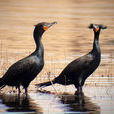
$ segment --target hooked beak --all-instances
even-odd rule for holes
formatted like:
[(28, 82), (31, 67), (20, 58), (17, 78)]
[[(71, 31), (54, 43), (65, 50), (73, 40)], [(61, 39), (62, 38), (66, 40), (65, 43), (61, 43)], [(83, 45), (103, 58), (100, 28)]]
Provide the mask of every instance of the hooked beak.
[(58, 23), (57, 22), (53, 22), (51, 23), (46, 23), (43, 27), (43, 28), (45, 31), (53, 25)]

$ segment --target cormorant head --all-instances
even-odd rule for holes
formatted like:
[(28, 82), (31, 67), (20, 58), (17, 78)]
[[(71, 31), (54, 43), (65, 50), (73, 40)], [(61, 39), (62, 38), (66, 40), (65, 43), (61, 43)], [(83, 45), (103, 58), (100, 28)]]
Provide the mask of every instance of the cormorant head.
[(100, 24), (90, 24), (89, 28), (92, 29), (93, 29), (94, 32), (97, 32), (101, 30), (102, 29), (106, 29), (108, 27)]
[(46, 22), (41, 22), (43, 23), (39, 23), (35, 25), (35, 29), (36, 29), (40, 32), (44, 32), (45, 31), (53, 25), (57, 23), (57, 22), (48, 23)]

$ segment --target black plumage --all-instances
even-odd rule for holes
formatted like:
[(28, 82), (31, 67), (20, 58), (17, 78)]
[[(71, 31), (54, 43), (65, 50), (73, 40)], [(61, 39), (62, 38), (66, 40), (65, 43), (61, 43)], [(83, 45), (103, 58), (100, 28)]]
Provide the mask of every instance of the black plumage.
[(52, 84), (59, 83), (57, 84), (67, 85), (74, 84), (78, 91), (82, 91), (82, 86), (83, 86), (86, 79), (96, 70), (100, 63), (101, 58), (101, 54), (99, 42), (99, 37), (101, 29), (106, 29), (106, 26), (94, 24), (92, 24), (88, 27), (91, 29), (93, 29), (94, 33), (94, 37), (93, 48), (89, 53), (73, 61), (69, 64), (66, 67), (60, 74), (60, 75), (50, 82), (51, 81), (47, 82), (38, 84), (35, 85), (38, 87), (43, 87), (48, 86)]
[(35, 28), (33, 34), (36, 45), (36, 50), (31, 54), (23, 59), (20, 60), (12, 65), (11, 66), (7, 71), (1, 79), (0, 77), (0, 86), (1, 90), (4, 86), (8, 85), (9, 86), (16, 86), (14, 87), (18, 88), (20, 94), (20, 86), (24, 86), (23, 87), (25, 90), (26, 95), (27, 93), (27, 89), (31, 81), (40, 73), (43, 68), (44, 64), (44, 50), (43, 45), (41, 41), (43, 33), (50, 27), (57, 22), (50, 23), (42, 22), (44, 23), (40, 23), (36, 25), (35, 24)]

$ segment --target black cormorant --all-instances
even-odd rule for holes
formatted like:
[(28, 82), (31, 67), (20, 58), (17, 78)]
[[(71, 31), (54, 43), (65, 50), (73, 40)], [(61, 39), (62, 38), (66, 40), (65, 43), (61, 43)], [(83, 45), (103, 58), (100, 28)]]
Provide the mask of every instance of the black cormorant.
[(78, 91), (81, 92), (82, 90), (82, 86), (83, 86), (86, 79), (96, 70), (100, 63), (101, 57), (101, 53), (99, 43), (99, 37), (101, 29), (106, 29), (107, 27), (102, 25), (94, 24), (90, 24), (89, 28), (92, 29), (93, 29), (94, 33), (94, 37), (93, 48), (89, 53), (81, 57), (76, 59), (66, 66), (66, 67), (60, 74), (60, 75), (50, 82), (51, 81), (47, 82), (38, 84), (35, 85), (38, 87), (43, 87), (48, 86), (52, 84), (59, 83), (57, 84), (67, 85), (74, 84)]
[(27, 89), (30, 83), (38, 74), (39, 73), (40, 73), (43, 68), (44, 64), (44, 52), (43, 45), (41, 41), (43, 33), (50, 27), (57, 22), (49, 23), (43, 22), (41, 23), (40, 23), (36, 25), (35, 26), (34, 32), (33, 34), (36, 45), (36, 48), (34, 52), (28, 56), (23, 59), (20, 60), (12, 65), (11, 66), (7, 71), (1, 79), (0, 77), (0, 87), (1, 89), (7, 85), (10, 86), (16, 86), (14, 87), (18, 88), (19, 93), (21, 92), (20, 90), (20, 86), (24, 86), (23, 87), (25, 90), (26, 95), (27, 93)]

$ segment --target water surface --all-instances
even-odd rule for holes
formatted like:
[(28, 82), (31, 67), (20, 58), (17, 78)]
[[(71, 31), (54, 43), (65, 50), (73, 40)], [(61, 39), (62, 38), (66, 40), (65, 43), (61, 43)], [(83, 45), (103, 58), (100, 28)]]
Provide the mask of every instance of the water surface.
[[(43, 114), (47, 113), (52, 114), (50, 113), (66, 114), (74, 113), (81, 114), (113, 114), (114, 112), (114, 106), (113, 108), (114, 100), (114, 87), (90, 87), (86, 86), (84, 89), (83, 93), (78, 93), (71, 85), (69, 88), (68, 86), (66, 91), (64, 87), (59, 88), (60, 91), (56, 91), (59, 93), (57, 93), (52, 89), (47, 89), (51, 91), (42, 90), (29, 93), (29, 94), (27, 97), (23, 94), (20, 95), (20, 98), (17, 94), (13, 93), (5, 93), (7, 94), (0, 93), (0, 112), (5, 113), (17, 113), (21, 114), (21, 113), (40, 114), (44, 113)], [(65, 90), (62, 90), (63, 89)]]

